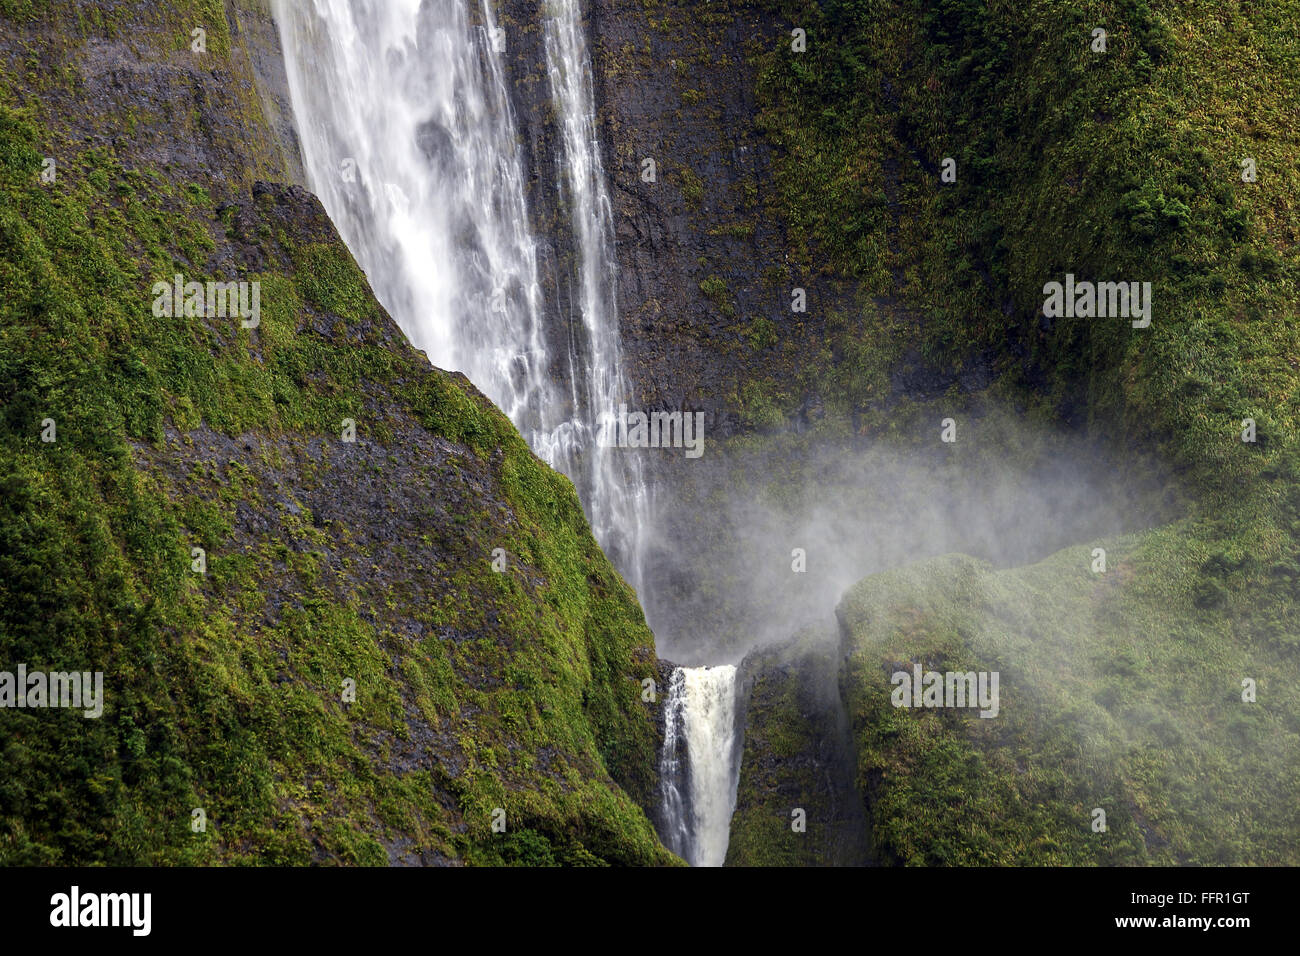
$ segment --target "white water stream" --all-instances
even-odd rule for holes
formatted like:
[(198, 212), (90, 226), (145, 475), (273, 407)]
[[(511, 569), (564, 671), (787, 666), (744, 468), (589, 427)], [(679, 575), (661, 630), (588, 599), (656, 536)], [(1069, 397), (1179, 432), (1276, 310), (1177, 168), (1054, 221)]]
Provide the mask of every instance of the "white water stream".
[(510, 41), (495, 22), (492, 3), (469, 0), (273, 0), (307, 178), (389, 312), (435, 365), (462, 371), (512, 419), (536, 454), (575, 481), (598, 541), (634, 587), (642, 586), (640, 532), (647, 526), (648, 497), (638, 459), (597, 442), (597, 429), (629, 396), (621, 361), (612, 241), (612, 216), (596, 134), (590, 62), (576, 0), (554, 0), (543, 23), (547, 66), (561, 143), (556, 165), (575, 249), (573, 333), (560, 342), (546, 341), (546, 296), (538, 281), (537, 246), (530, 227), (516, 126), (499, 46)]
[(661, 802), (665, 845), (695, 866), (722, 866), (726, 855), (731, 817), (734, 810), (737, 780), (735, 720), (736, 716), (735, 667), (727, 665), (715, 667), (678, 668), (673, 672), (665, 714), (665, 738), (660, 767)]

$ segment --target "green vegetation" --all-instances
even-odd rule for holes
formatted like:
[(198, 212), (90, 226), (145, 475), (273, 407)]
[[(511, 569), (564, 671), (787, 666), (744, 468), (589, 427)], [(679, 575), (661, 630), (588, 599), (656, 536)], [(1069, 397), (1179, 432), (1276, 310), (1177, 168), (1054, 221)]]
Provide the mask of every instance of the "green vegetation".
[[(831, 799), (810, 759), (847, 760), (882, 861), (911, 864), (1297, 863), (1300, 628), (1300, 325), (1296, 321), (1300, 2), (1226, 6), (1214, 0), (990, 3), (979, 0), (761, 0), (761, 8), (808, 31), (804, 54), (777, 28), (753, 51), (760, 127), (774, 148), (774, 189), (735, 184), (748, 204), (700, 231), (740, 244), (777, 222), (788, 262), (768, 260), (754, 280), (779, 301), (792, 282), (808, 290), (809, 312), (755, 318), (729, 265), (701, 257), (699, 292), (720, 316), (742, 373), (721, 385), (743, 429), (674, 489), (681, 514), (723, 513), (733, 493), (794, 506), (800, 488), (839, 493), (818, 457), (833, 447), (892, 458), (933, 448), (939, 413), (960, 416), (963, 439), (934, 471), (942, 478), (1051, 458), (1061, 429), (1101, 442), (1118, 472), (1146, 478), (1155, 459), (1175, 469), (1184, 519), (1141, 533), (1077, 545), (1022, 569), (998, 570), (955, 555), (870, 577), (840, 605), (848, 728), (833, 726), (823, 692), (839, 655), (802, 648), (754, 664), (747, 754), (733, 834), (732, 863), (831, 862), (857, 824), (811, 813), (806, 841), (789, 831), (789, 808)], [(243, 50), (226, 23), (257, 3), (186, 0), (109, 4), (0, 0), (0, 648), (2, 666), (105, 671), (107, 706), (100, 721), (57, 709), (0, 713), (0, 863), (386, 863), (396, 859), (518, 865), (672, 863), (647, 822), (657, 739), (638, 681), (655, 673), (653, 641), (632, 593), (596, 548), (570, 483), (537, 462), (510, 424), (462, 378), (430, 369), (383, 314), (350, 256), (310, 197), (260, 182), (287, 179)], [(730, 537), (683, 545), (688, 566), (724, 568), (694, 594), (695, 626), (736, 647), (771, 605), (748, 601)], [(890, 674), (915, 662), (939, 670), (999, 670), (1000, 718), (889, 706)], [(1082, 279), (1153, 282), (1153, 323), (1043, 317), (1043, 285), (1069, 272)], [(150, 287), (173, 276), (261, 282), (261, 324), (152, 316)], [(737, 22), (729, 3), (688, 11), (666, 3), (649, 29), (712, 38), (674, 68), (684, 109), (711, 110), (696, 68)], [(667, 173), (694, 215), (715, 185), (681, 164)], [(140, 57), (148, 94), (101, 82), (120, 57)], [(851, 484), (843, 497), (880, 508), (873, 489)], [(984, 415), (999, 405), (1017, 410), (1018, 430)], [(207, 30), (208, 54), (187, 52), (196, 26)], [(627, 74), (652, 65), (625, 43)], [(43, 157), (58, 159), (57, 182), (40, 182)], [(1090, 570), (1093, 546), (1108, 550), (1107, 571)], [(206, 551), (207, 574), (190, 571), (193, 547)], [(1096, 26), (1109, 31), (1106, 53), (1090, 50)], [(357, 422), (358, 443), (339, 441), (344, 419)], [(206, 811), (207, 832), (190, 830), (194, 807)], [(923, 510), (904, 494), (888, 508)]]
[[(1215, 530), (1188, 522), (1138, 536), (1095, 542), (1107, 550), (1107, 572), (1093, 573), (1091, 547), (1072, 548), (1027, 568), (996, 572), (967, 557), (950, 557), (873, 576), (851, 591), (839, 611), (852, 654), (845, 682), (858, 752), (858, 783), (867, 798), (881, 859), (908, 864), (984, 865), (1126, 864), (1288, 864), (1300, 849), (1300, 813), (1289, 796), (1300, 767), (1300, 709), (1293, 693), (1298, 615), (1294, 550), (1273, 570), (1247, 556), (1212, 553)], [(939, 672), (995, 670), (1000, 672), (1000, 712), (984, 720), (974, 711), (893, 708), (889, 678), (895, 670), (911, 671), (912, 661)], [(1092, 832), (1094, 807), (1105, 810), (1107, 832)], [(1257, 702), (1243, 702), (1243, 679), (1257, 684)], [(1214, 599), (1206, 602), (1207, 581), (1215, 583)]]
[[(660, 846), (646, 815), (658, 739), (639, 682), (655, 673), (653, 641), (633, 594), (596, 547), (571, 484), (536, 460), (510, 423), (462, 378), (430, 368), (383, 312), (317, 204), (283, 186), (251, 186), (248, 153), (232, 148), (229, 167), (201, 186), (139, 161), (133, 139), (92, 149), (25, 95), (24, 78), (0, 73), (0, 646), (3, 668), (104, 671), (106, 707), (97, 721), (60, 708), (0, 713), (0, 864), (386, 863), (400, 859), (495, 864), (656, 864), (677, 862)], [(261, 282), (261, 324), (247, 330), (234, 318), (154, 317), (152, 285), (179, 272), (189, 279)], [(224, 15), (215, 5), (205, 68), (231, 71)], [(179, 12), (141, 4), (169, 23), (139, 42), (156, 53), (189, 21)], [(58, 157), (57, 181), (41, 182), (43, 156)], [(355, 445), (339, 440), (345, 417), (358, 423)], [(206, 550), (207, 574), (191, 571), (193, 547)], [(506, 833), (491, 832), (494, 809), (506, 810)], [(506, 571), (491, 570), (493, 548), (507, 552)], [(264, 135), (257, 113), (245, 117), (252, 139)], [(205, 810), (206, 831), (191, 830), (193, 809)], [(41, 441), (44, 420), (54, 419), (57, 441)], [(28, 16), (70, 16), (62, 3)], [(356, 702), (343, 702), (344, 681), (356, 681)]]
[[(1300, 426), (1300, 327), (1290, 320), (1300, 272), (1294, 252), (1293, 198), (1300, 184), (1297, 133), (1289, 119), (1300, 96), (1300, 41), (1291, 27), (1300, 10), (1293, 2), (1227, 13), (1210, 0), (1176, 6), (1123, 0), (1100, 10), (1070, 4), (834, 0), (772, 5), (808, 31), (808, 52), (792, 53), (786, 40), (760, 57), (760, 122), (779, 149), (777, 214), (790, 223), (805, 257), (826, 257), (839, 275), (859, 278), (871, 295), (898, 297), (921, 314), (906, 336), (928, 359), (951, 369), (987, 353), (996, 373), (993, 394), (1041, 405), (1062, 421), (1120, 435), (1122, 443), (1150, 442), (1219, 491), (1271, 475)], [(1044, 329), (1042, 286), (1068, 273), (1100, 280), (1146, 280), (1155, 284), (1152, 326), (1138, 331), (1122, 320), (1060, 319)], [(1242, 420), (1250, 416), (1267, 436), (1248, 457), (1230, 453)], [(1091, 52), (1092, 29), (1104, 23), (1110, 34), (1107, 53)], [(957, 162), (957, 183), (942, 183), (939, 166), (946, 156)], [(1242, 182), (1244, 157), (1256, 161), (1257, 182)]]
[(710, 300), (718, 311), (729, 317), (733, 317), (735, 313), (735, 307), (725, 281), (719, 275), (711, 274), (699, 283), (699, 288)]
[[(760, 124), (776, 147), (777, 191), (769, 212), (792, 227), (791, 258), (825, 290), (839, 280), (858, 284), (865, 322), (848, 316), (800, 388), (776, 381), (768, 396), (788, 408), (814, 389), (836, 415), (848, 407), (859, 433), (914, 444), (913, 421), (927, 401), (893, 404), (884, 388), (901, 355), (915, 354), (955, 384), (944, 400), (960, 414), (989, 401), (1025, 409), (1025, 420), (1102, 438), (1118, 468), (1150, 454), (1172, 464), (1189, 497), (1187, 519), (1127, 538), (1097, 541), (1021, 569), (996, 571), (966, 558), (948, 558), (871, 576), (852, 590), (839, 608), (850, 665), (843, 679), (858, 756), (858, 778), (882, 861), (918, 864), (1295, 863), (1300, 857), (1300, 823), (1288, 795), (1299, 772), (1300, 715), (1288, 690), (1300, 677), (1295, 635), (1300, 632), (1300, 337), (1295, 207), (1300, 168), (1293, 117), (1300, 94), (1295, 2), (1229, 10), (1214, 2), (1166, 3), (1124, 0), (1103, 4), (773, 0), (762, 5), (808, 33), (808, 52), (795, 54), (779, 29), (758, 55)], [(918, 662), (938, 670), (1000, 669), (1004, 708), (998, 719), (890, 707), (888, 675)], [(1153, 282), (1152, 326), (1134, 330), (1126, 319), (1044, 319), (1043, 285), (1070, 272), (1082, 279)], [(983, 396), (954, 383), (975, 362), (992, 372)], [(1024, 453), (1003, 434), (975, 454)], [(1107, 573), (1089, 571), (1092, 546), (1109, 549)], [(1093, 807), (1107, 809), (1108, 833), (1090, 831)], [(1241, 701), (1244, 678), (1261, 687), (1257, 704)], [(1106, 53), (1091, 50), (1096, 26), (1109, 31)], [(870, 319), (886, 299), (901, 320)], [(957, 182), (941, 181), (944, 159), (956, 160)], [(1240, 440), (1248, 417), (1259, 431), (1253, 444)]]
[(703, 182), (691, 168), (685, 165), (677, 167), (677, 176), (680, 182), (680, 187), (683, 197), (689, 208), (698, 211), (703, 201)]

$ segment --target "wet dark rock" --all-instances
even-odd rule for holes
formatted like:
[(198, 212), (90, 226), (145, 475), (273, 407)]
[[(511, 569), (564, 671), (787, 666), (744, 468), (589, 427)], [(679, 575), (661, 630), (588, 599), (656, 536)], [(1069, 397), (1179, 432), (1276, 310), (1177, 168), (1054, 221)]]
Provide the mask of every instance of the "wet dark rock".
[(416, 143), (422, 154), (435, 166), (442, 169), (450, 169), (454, 161), (456, 147), (451, 133), (434, 120), (428, 120), (418, 125), (416, 131)]

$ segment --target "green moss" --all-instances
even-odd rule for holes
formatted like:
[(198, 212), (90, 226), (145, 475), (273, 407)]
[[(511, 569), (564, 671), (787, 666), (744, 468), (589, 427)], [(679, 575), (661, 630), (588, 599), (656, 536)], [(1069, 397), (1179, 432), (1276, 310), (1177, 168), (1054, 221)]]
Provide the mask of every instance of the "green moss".
[[(107, 706), (99, 721), (61, 710), (14, 712), (0, 741), (8, 771), (0, 790), (0, 862), (50, 864), (385, 863), (404, 855), (478, 863), (531, 862), (548, 852), (556, 862), (672, 863), (645, 816), (657, 738), (639, 681), (654, 674), (653, 641), (632, 593), (596, 547), (571, 484), (536, 460), (507, 419), (461, 379), (430, 368), (381, 312), (357, 266), (317, 209), (273, 188), (250, 197), (240, 168), (202, 187), (136, 169), (119, 154), (60, 141), (58, 182), (40, 182), (41, 159), (61, 135), (41, 113), (0, 106), (0, 510), (0, 650), (6, 660), (46, 669), (103, 670)], [(232, 319), (153, 316), (152, 284), (180, 273), (189, 279), (260, 282), (262, 310), (256, 329)], [(455, 512), (405, 513), (401, 482), (457, 498)], [(509, 574), (490, 570), (494, 546), (512, 555)], [(190, 570), (193, 547), (206, 550), (206, 574)], [(357, 422), (358, 443), (339, 441), (346, 418)], [(329, 516), (368, 507), (361, 526)], [(507, 834), (491, 832), (493, 810), (507, 811)], [(210, 33), (211, 66), (220, 69), (226, 54)], [(44, 418), (57, 422), (57, 442), (40, 441)], [(195, 807), (207, 814), (204, 833), (190, 829)], [(372, 526), (393, 528), (394, 542), (375, 541)], [(356, 681), (356, 702), (344, 702), (345, 681)], [(313, 516), (307, 500), (338, 503)], [(5, 76), (6, 103), (18, 88)]]
[(703, 180), (689, 167), (682, 165), (677, 170), (677, 175), (680, 181), (680, 187), (683, 197), (688, 207), (694, 210), (698, 210), (703, 202), (704, 190)]
[(752, 321), (746, 332), (745, 336), (752, 348), (759, 350), (770, 348), (776, 344), (778, 340), (776, 326), (770, 319), (760, 316)]
[(735, 307), (733, 299), (727, 287), (725, 280), (715, 274), (711, 274), (699, 283), (700, 291), (704, 293), (721, 313), (726, 316), (731, 317), (735, 315)]
[[(1105, 55), (1088, 51), (1094, 17), (1081, 9), (1043, 2), (995, 10), (976, 2), (866, 4), (843, 0), (816, 5), (794, 0), (769, 5), (809, 31), (808, 52), (798, 55), (779, 34), (758, 58), (760, 123), (777, 150), (774, 214), (793, 229), (792, 244), (878, 295), (900, 298), (926, 316), (905, 337), (939, 368), (956, 368), (977, 354), (991, 355), (999, 393), (1045, 408), (1071, 426), (1088, 425), (1159, 445), (1215, 492), (1265, 477), (1278, 461), (1279, 445), (1222, 468), (1235, 421), (1264, 409), (1276, 434), (1300, 431), (1300, 372), (1289, 359), (1300, 346), (1300, 330), (1284, 319), (1299, 294), (1287, 210), (1300, 178), (1289, 106), (1296, 96), (1294, 2), (1236, 17), (1232, 30), (1221, 29), (1219, 6), (1210, 1), (1155, 8), (1140, 0), (1120, 2), (1107, 19), (1111, 45)], [(1142, 331), (1110, 319), (1042, 320), (1043, 285), (1068, 273), (1101, 280), (1150, 280), (1155, 287), (1152, 326)], [(1249, 103), (1216, 91), (1231, 89), (1240, 63), (1264, 64), (1251, 72)], [(957, 160), (957, 183), (941, 183), (938, 166), (945, 156)], [(1242, 182), (1242, 158), (1251, 157), (1261, 172), (1256, 182)]]
[[(867, 800), (881, 857), (895, 863), (960, 865), (1151, 864), (1288, 864), (1300, 859), (1300, 825), (1284, 794), (1300, 768), (1300, 710), (1283, 688), (1291, 685), (1296, 667), (1297, 594), (1270, 569), (1295, 562), (1296, 546), (1272, 533), (1268, 517), (1239, 510), (1231, 519), (1180, 523), (1139, 535), (1095, 542), (1106, 551), (1107, 571), (1093, 572), (1093, 545), (1072, 548), (1027, 568), (994, 572), (970, 558), (950, 557), (877, 575), (850, 591), (839, 611), (851, 655), (845, 680), (858, 750), (858, 784)], [(1000, 710), (994, 719), (955, 709), (894, 708), (890, 701), (892, 673), (918, 664), (927, 670), (1000, 672)], [(1257, 703), (1242, 701), (1246, 677), (1260, 687)], [(1219, 597), (1211, 605), (1200, 599), (1208, 573)], [(1094, 808), (1106, 811), (1106, 833), (1092, 831)], [(1240, 548), (1248, 540), (1271, 542), (1253, 556)], [(1224, 538), (1230, 520), (1251, 530)], [(1225, 546), (1241, 557), (1225, 561), (1212, 555)]]

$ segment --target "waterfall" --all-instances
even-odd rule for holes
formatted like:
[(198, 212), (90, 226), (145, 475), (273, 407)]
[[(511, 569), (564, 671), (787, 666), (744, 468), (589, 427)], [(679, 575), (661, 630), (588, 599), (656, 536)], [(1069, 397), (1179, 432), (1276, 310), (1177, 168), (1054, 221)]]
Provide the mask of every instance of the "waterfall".
[(596, 132), (590, 63), (577, 0), (552, 2), (544, 23), (547, 66), (560, 136), (556, 161), (575, 246), (573, 333), (563, 343), (546, 340), (545, 303), (525, 196), (525, 181), (502, 52), (506, 40), (488, 0), (272, 0), (284, 52), (290, 92), (307, 178), (367, 276), (377, 296), (414, 343), (437, 365), (462, 371), (511, 418), (536, 454), (574, 480), (598, 541), (631, 584), (641, 586), (641, 531), (647, 524), (648, 495), (636, 458), (601, 445), (599, 430), (629, 396), (620, 351), (610, 206)]
[[(592, 69), (578, 0), (550, 0), (541, 25), (556, 128), (556, 187), (573, 241), (571, 314), (549, 325), (527, 204), (521, 154), (493, 4), (485, 0), (273, 0), (306, 177), (390, 314), (436, 365), (461, 371), (511, 418), (536, 454), (574, 480), (599, 543), (646, 603), (641, 558), (651, 505), (640, 460), (601, 441), (620, 405), (631, 396), (621, 357), (612, 213), (596, 128)], [(722, 864), (735, 792), (734, 667), (677, 669), (667, 701), (670, 744), (663, 752), (665, 841), (697, 866)], [(547, 328), (564, 327), (563, 341), (548, 340)]]
[(547, 376), (548, 355), (541, 328), (542, 302), (511, 113), (499, 61), (489, 53), (493, 22), (485, 4), (486, 29), (471, 29), (462, 0), (274, 0), (306, 176), (383, 303), (417, 347), (440, 365), (461, 370), (514, 420), (533, 447), (549, 451), (561, 424), (551, 416), (561, 405)]
[[(579, 256), (579, 308), (587, 345), (583, 353), (569, 353), (574, 406), (590, 408), (598, 432), (611, 427), (620, 402), (627, 399), (628, 389), (621, 360), (616, 288), (617, 263), (612, 252), (613, 218), (602, 165), (596, 127), (591, 65), (581, 18), (580, 0), (553, 0), (549, 6), (554, 15), (544, 21), (547, 68), (562, 135), (563, 155), (556, 164), (568, 173), (561, 187), (572, 214), (574, 236)], [(625, 574), (643, 592), (641, 531), (648, 526), (648, 496), (637, 455), (620, 455), (593, 433), (585, 444), (592, 450), (588, 476), (591, 484), (590, 517), (594, 533), (610, 553), (619, 558)]]
[(725, 860), (737, 783), (735, 719), (736, 713), (735, 666), (726, 666), (674, 669), (665, 708), (665, 737), (660, 766), (661, 814), (661, 836), (666, 846), (695, 866), (721, 866)]

